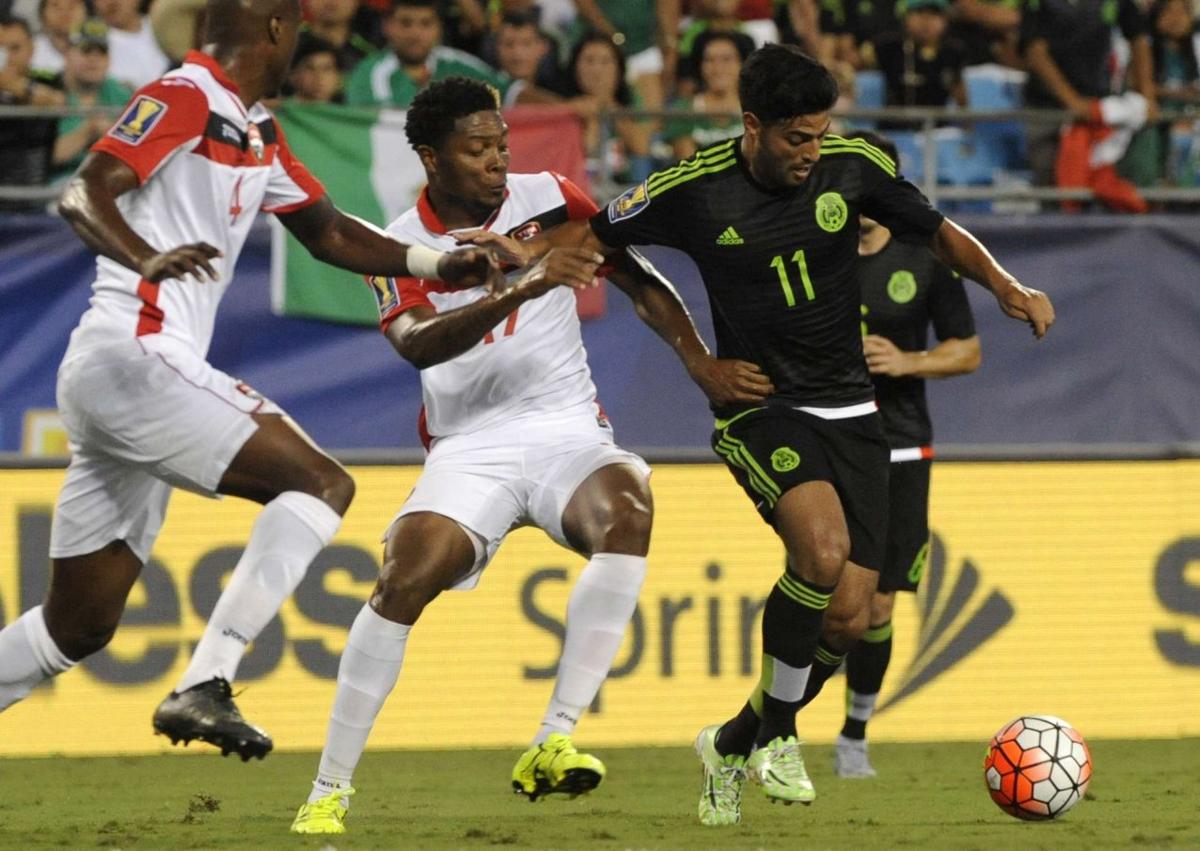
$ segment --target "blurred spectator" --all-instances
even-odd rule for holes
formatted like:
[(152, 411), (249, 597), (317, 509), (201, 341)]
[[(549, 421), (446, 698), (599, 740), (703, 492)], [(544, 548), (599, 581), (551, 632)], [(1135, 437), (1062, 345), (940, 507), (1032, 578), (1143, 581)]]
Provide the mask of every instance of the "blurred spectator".
[(287, 95), (303, 103), (344, 103), (343, 84), (340, 63), (341, 52), (334, 45), (308, 32), (303, 32), (294, 55), (287, 83)]
[[(829, 65), (835, 61), (832, 49), (834, 43), (823, 36), (821, 25), (821, 4), (814, 0), (783, 0), (774, 4), (774, 21), (780, 43), (799, 45), (805, 52)], [(743, 0), (738, 11), (739, 18), (746, 19), (746, 6), (755, 0)], [(756, 44), (762, 45), (756, 36)]]
[(354, 30), (353, 25), (360, 8), (359, 0), (308, 0), (306, 29), (319, 39), (332, 46), (337, 53), (338, 64), (344, 73), (352, 71), (360, 61), (376, 51), (376, 46), (365, 37)]
[[(1129, 42), (1131, 51), (1130, 73), (1134, 89), (1142, 94), (1149, 103), (1149, 120), (1153, 121), (1157, 113), (1153, 64), (1147, 23), (1135, 0), (1037, 0), (1026, 7), (1021, 24), (1021, 43), (1031, 76), (1026, 91), (1026, 104), (1031, 107), (1067, 109), (1079, 123), (1087, 124), (1096, 122), (1098, 99), (1114, 93), (1108, 61), (1113, 45), (1112, 29), (1115, 25)], [(1032, 125), (1029, 134), (1029, 159), (1036, 183), (1046, 185), (1053, 182), (1060, 130), (1055, 126)]]
[(136, 90), (159, 77), (170, 67), (170, 60), (157, 41), (148, 19), (139, 13), (139, 0), (95, 0), (95, 11), (109, 27), (110, 64), (109, 75)]
[[(92, 107), (121, 107), (129, 101), (133, 93), (131, 89), (108, 76), (109, 60), (108, 28), (100, 18), (86, 20), (72, 38), (65, 57), (64, 68), (59, 78), (68, 105)], [(52, 157), (55, 179), (66, 177), (75, 171), (90, 146), (108, 131), (113, 122), (111, 114), (88, 117), (75, 115), (59, 119)]]
[(638, 93), (641, 104), (650, 109), (658, 109), (664, 104), (666, 94), (674, 88), (674, 79), (678, 56), (678, 37), (682, 0), (574, 0), (579, 17), (575, 30), (589, 31), (607, 37), (626, 58), (626, 75)]
[(430, 83), (452, 76), (462, 76), (483, 81), (495, 86), (503, 96), (511, 85), (511, 80), (493, 69), (480, 59), (457, 49), (441, 46), (442, 25), (437, 13), (436, 0), (395, 0), (391, 11), (384, 21), (384, 29), (389, 47), (361, 61), (346, 82), (346, 103), (360, 105), (376, 104), (406, 108), (418, 92)]
[[(557, 59), (557, 45), (540, 30), (535, 16), (518, 13), (508, 13), (503, 18), (493, 38), (488, 39), (488, 47), (494, 55), (494, 64), (509, 77), (523, 86), (553, 87), (558, 81), (560, 74)], [(485, 58), (493, 58), (485, 51)]]
[[(576, 43), (566, 68), (563, 94), (570, 99), (590, 98), (599, 110), (611, 110), (641, 107), (636, 95), (627, 81), (624, 56), (608, 36), (590, 32)], [(595, 116), (584, 121), (584, 148), (597, 171), (602, 164), (607, 174), (632, 182), (644, 179), (651, 170), (649, 155), (651, 129), (646, 123), (624, 118), (616, 120), (613, 134), (602, 148), (600, 120)]]
[(1164, 106), (1183, 107), (1200, 101), (1200, 70), (1197, 58), (1197, 35), (1188, 0), (1160, 0), (1150, 9), (1152, 54), (1159, 100)]
[(57, 73), (63, 69), (64, 57), (69, 45), (71, 35), (83, 22), (86, 17), (87, 11), (83, 0), (40, 0), (38, 11), (41, 31), (34, 36), (34, 49), (31, 66), (34, 70)]
[(148, 19), (157, 42), (172, 64), (180, 64), (188, 51), (202, 49), (206, 22), (208, 0), (152, 0), (148, 14)]
[(745, 57), (757, 46), (754, 39), (742, 30), (742, 24), (736, 13), (740, 0), (693, 0), (692, 7), (693, 19), (680, 35), (678, 48), (679, 56), (677, 77), (682, 87), (686, 80), (691, 87), (685, 87), (681, 94), (688, 95), (698, 86), (700, 79), (700, 53), (696, 44), (698, 38), (707, 33), (717, 33), (728, 34), (737, 44), (737, 51)]
[(825, 45), (821, 50), (826, 62), (845, 62), (857, 69), (875, 66), (874, 42), (883, 34), (901, 32), (900, 3), (896, 0), (821, 0), (820, 28)]
[(494, 33), (504, 18), (511, 15), (523, 16), (532, 18), (543, 32), (552, 38), (557, 46), (568, 43), (577, 16), (573, 0), (491, 0), (488, 4), (489, 29)]
[(1021, 0), (954, 0), (950, 12), (950, 36), (963, 44), (965, 52), (965, 66), (993, 63), (1018, 68), (1024, 68), (1017, 45), (1021, 18)]
[[(62, 93), (52, 85), (52, 79), (31, 71), (30, 64), (33, 51), (32, 35), (28, 23), (21, 17), (0, 17), (0, 105), (60, 106), (64, 101)], [(0, 185), (14, 187), (38, 186), (45, 183), (49, 173), (51, 152), (56, 134), (55, 119), (0, 118)], [(0, 211), (33, 210), (43, 207), (43, 203), (0, 200)]]
[(674, 156), (679, 159), (690, 157), (700, 149), (740, 134), (744, 128), (740, 119), (741, 109), (737, 86), (740, 70), (750, 52), (732, 33), (706, 32), (696, 40), (695, 50), (698, 59), (700, 83), (698, 93), (690, 99), (677, 101), (673, 107), (677, 109), (690, 109), (697, 113), (725, 112), (740, 117), (730, 118), (712, 118), (700, 116), (667, 120), (662, 132), (663, 139), (671, 144)]
[(960, 106), (966, 106), (965, 88), (963, 83), (964, 49), (958, 41), (946, 37), (948, 0), (907, 0), (902, 33), (890, 33), (879, 36), (875, 43), (876, 61), (886, 80), (886, 106), (915, 106), (944, 107), (951, 98)]

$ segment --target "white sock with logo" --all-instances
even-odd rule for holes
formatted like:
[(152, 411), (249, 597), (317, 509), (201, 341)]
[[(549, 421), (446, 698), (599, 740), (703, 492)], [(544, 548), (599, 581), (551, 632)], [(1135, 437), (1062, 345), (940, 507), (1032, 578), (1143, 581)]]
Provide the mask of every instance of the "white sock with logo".
[(639, 593), (646, 574), (646, 557), (597, 552), (589, 561), (572, 589), (567, 608), (566, 633), (553, 696), (532, 744), (539, 744), (553, 733), (571, 733), (585, 708), (591, 704), (608, 674), (636, 606)]
[(266, 504), (255, 521), (247, 545), (215, 607), (204, 633), (176, 690), (180, 692), (218, 676), (233, 682), (245, 649), (271, 620), (302, 579), (310, 563), (335, 536), (342, 519), (328, 504), (316, 497), (297, 491), (287, 491)]
[(0, 711), (21, 700), (37, 685), (74, 666), (76, 662), (64, 655), (50, 635), (44, 620), (43, 607), (39, 604), (0, 631)]
[(351, 627), (339, 666), (336, 693), (318, 773), (309, 797), (310, 803), (333, 792), (350, 786), (354, 770), (361, 757), (374, 722), (386, 699), (394, 687), (399, 675), (411, 626), (397, 623), (386, 619), (364, 604)]

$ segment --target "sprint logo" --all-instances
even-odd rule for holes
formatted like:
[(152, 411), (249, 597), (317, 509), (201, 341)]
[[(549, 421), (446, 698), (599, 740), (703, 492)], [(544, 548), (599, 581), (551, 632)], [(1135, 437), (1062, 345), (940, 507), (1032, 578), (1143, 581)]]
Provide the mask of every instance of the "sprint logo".
[(731, 225), (729, 226), (717, 237), (716, 244), (721, 245), (740, 245), (744, 244), (744, 240)]

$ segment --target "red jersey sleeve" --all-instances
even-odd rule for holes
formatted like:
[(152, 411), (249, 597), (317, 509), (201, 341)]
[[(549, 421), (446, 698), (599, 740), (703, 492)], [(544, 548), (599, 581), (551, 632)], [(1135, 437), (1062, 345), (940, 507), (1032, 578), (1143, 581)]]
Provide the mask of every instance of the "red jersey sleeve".
[(134, 170), (140, 183), (144, 183), (170, 156), (180, 149), (193, 144), (203, 136), (209, 117), (208, 99), (192, 81), (178, 77), (168, 77), (150, 83), (136, 93), (117, 122), (90, 150), (113, 155)]
[(441, 282), (428, 282), (424, 279), (409, 277), (387, 277), (369, 276), (364, 279), (369, 284), (376, 299), (380, 317), (380, 329), (385, 332), (393, 321), (404, 312), (418, 306), (434, 307), (428, 295), (432, 288), (438, 286)]
[(291, 151), (282, 128), (277, 119), (273, 119), (278, 147), (271, 169), (267, 187), (262, 204), (262, 211), (277, 214), (292, 212), (307, 206), (321, 199), (326, 193), (322, 184)]
[(568, 219), (572, 221), (590, 218), (600, 209), (587, 193), (566, 177), (555, 172), (551, 172), (557, 181), (567, 206)]

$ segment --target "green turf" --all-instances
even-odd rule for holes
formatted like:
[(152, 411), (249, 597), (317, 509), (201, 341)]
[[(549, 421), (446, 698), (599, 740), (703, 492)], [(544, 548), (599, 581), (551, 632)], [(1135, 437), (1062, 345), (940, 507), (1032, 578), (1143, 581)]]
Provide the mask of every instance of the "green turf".
[(1060, 822), (1024, 824), (1003, 814), (989, 801), (981, 777), (982, 744), (877, 745), (871, 754), (881, 777), (873, 781), (840, 781), (831, 775), (829, 746), (805, 749), (819, 796), (812, 808), (771, 806), (756, 788), (748, 787), (741, 827), (705, 830), (695, 820), (699, 768), (689, 749), (604, 750), (609, 772), (605, 785), (587, 798), (529, 803), (509, 792), (508, 775), (517, 753), (502, 751), (368, 753), (361, 766), (348, 835), (325, 838), (291, 836), (287, 831), (295, 810), (306, 794), (317, 757), (310, 754), (278, 754), (248, 765), (218, 756), (0, 760), (0, 848), (249, 849), (483, 849), (495, 847), (573, 849), (867, 849), (1124, 849), (1144, 847), (1200, 848), (1200, 738), (1173, 741), (1093, 742), (1096, 773), (1088, 798)]

